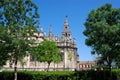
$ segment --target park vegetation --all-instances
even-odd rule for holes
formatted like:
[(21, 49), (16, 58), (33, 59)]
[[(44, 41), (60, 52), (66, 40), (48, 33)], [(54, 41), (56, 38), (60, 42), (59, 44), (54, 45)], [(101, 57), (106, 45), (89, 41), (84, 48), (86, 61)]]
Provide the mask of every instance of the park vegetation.
[[(37, 47), (33, 48), (32, 49), (31, 45), (34, 44), (34, 40), (28, 40), (29, 37), (32, 36), (35, 31), (37, 31), (37, 28), (39, 24), (39, 20), (38, 7), (30, 0), (1, 0), (0, 3), (0, 67), (1, 67), (6, 64), (6, 61), (11, 61), (14, 65), (14, 72), (8, 71), (7, 73), (6, 71), (0, 72), (0, 79), (3, 80), (31, 80), (98, 80), (98, 76), (100, 80), (107, 80), (111, 79), (116, 80), (120, 78), (120, 71), (114, 71), (110, 74), (109, 75), (109, 71), (93, 71), (73, 72), (67, 72), (63, 71), (62, 73), (60, 72), (53, 73), (53, 75), (50, 71), (49, 73), (24, 71), (18, 72), (18, 78), (17, 75), (17, 65), (18, 61), (21, 61), (28, 53), (35, 57), (37, 61), (42, 62), (47, 62), (48, 64), (48, 68), (49, 70), (50, 63), (53, 62), (57, 63), (61, 61), (60, 52), (55, 43), (51, 41), (46, 40), (40, 43)], [(90, 46), (92, 49), (92, 54), (96, 54), (100, 55), (103, 59), (102, 60), (107, 62), (107, 65), (111, 71), (111, 65), (113, 61), (117, 63), (119, 66), (120, 56), (120, 9), (113, 8), (111, 4), (106, 4), (95, 10), (92, 10), (88, 15), (88, 17), (85, 23), (85, 31), (83, 32), (86, 37), (87, 37), (86, 41), (86, 45)], [(69, 54), (69, 59), (71, 62), (71, 56), (73, 55)]]

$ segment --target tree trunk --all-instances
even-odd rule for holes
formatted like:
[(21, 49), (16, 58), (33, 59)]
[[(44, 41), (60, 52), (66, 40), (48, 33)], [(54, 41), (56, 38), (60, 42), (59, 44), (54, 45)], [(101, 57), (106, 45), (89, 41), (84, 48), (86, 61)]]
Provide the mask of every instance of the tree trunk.
[(50, 63), (52, 62), (48, 62), (48, 66), (47, 73), (49, 71)]
[(16, 56), (15, 61), (14, 72), (14, 80), (17, 80), (17, 64), (18, 58)]
[(36, 69), (36, 59), (35, 61), (35, 65), (34, 72)]
[(111, 63), (111, 62), (108, 63), (109, 69), (110, 73), (111, 71), (111, 66), (112, 68)]
[(54, 72), (56, 70), (55, 66), (55, 62), (54, 65)]
[(58, 70), (58, 62), (57, 64), (57, 72)]
[(44, 71), (46, 71), (45, 61), (44, 64)]
[(107, 63), (109, 68), (110, 73), (111, 71), (111, 67), (112, 61), (110, 59), (110, 55), (107, 59)]

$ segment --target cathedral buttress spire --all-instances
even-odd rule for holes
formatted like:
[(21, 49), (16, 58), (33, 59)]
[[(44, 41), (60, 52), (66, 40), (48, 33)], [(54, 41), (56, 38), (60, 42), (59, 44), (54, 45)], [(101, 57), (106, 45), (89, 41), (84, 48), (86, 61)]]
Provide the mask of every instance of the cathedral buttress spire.
[(50, 25), (49, 34), (49, 39), (52, 40), (53, 38), (52, 27), (52, 25)]
[(52, 25), (50, 25), (49, 34), (52, 33)]
[(43, 32), (43, 28), (41, 26), (40, 28), (40, 32)]

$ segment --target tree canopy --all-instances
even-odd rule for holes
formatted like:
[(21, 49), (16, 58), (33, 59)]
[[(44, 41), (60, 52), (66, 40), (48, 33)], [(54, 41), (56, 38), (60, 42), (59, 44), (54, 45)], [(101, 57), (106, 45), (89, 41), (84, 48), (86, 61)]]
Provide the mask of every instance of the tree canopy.
[(0, 25), (5, 26), (9, 26), (13, 25), (11, 26), (19, 25), (21, 27), (26, 27), (26, 25), (28, 26), (32, 25), (36, 25), (36, 22), (37, 24), (39, 20), (37, 19), (39, 16), (38, 12), (37, 14), (38, 7), (30, 0), (10, 0), (12, 1), (8, 0), (1, 0), (0, 3)]
[(37, 61), (43, 62), (47, 62), (48, 64), (48, 68), (49, 70), (49, 66), (51, 62), (60, 62), (61, 61), (60, 52), (60, 51), (55, 43), (56, 42), (46, 40), (42, 42), (41, 42), (38, 47), (35, 48), (35, 52), (33, 56), (36, 56), (34, 57), (38, 60)]
[(85, 26), (84, 34), (87, 38), (85, 42), (86, 42), (86, 45), (90, 46), (92, 49), (92, 54), (97, 54), (102, 56), (107, 63), (110, 68), (111, 66), (112, 61), (113, 61), (119, 57), (117, 56), (120, 56), (120, 28), (120, 9), (113, 8), (111, 4), (106, 4), (102, 6), (95, 10), (93, 10), (88, 14), (88, 18), (86, 19)]

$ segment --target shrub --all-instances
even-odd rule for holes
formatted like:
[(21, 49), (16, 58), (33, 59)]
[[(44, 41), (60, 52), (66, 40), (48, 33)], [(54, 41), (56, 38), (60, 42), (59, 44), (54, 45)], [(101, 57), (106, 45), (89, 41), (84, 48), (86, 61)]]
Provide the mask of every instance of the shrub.
[[(113, 70), (112, 72), (106, 71), (96, 71), (90, 70), (92, 71), (75, 71), (77, 72), (69, 71), (54, 71), (46, 72), (30, 71), (18, 71), (18, 80), (119, 80), (120, 78), (120, 70)], [(0, 80), (13, 80), (14, 74), (13, 76), (13, 71), (3, 71), (5, 72), (0, 72)]]

